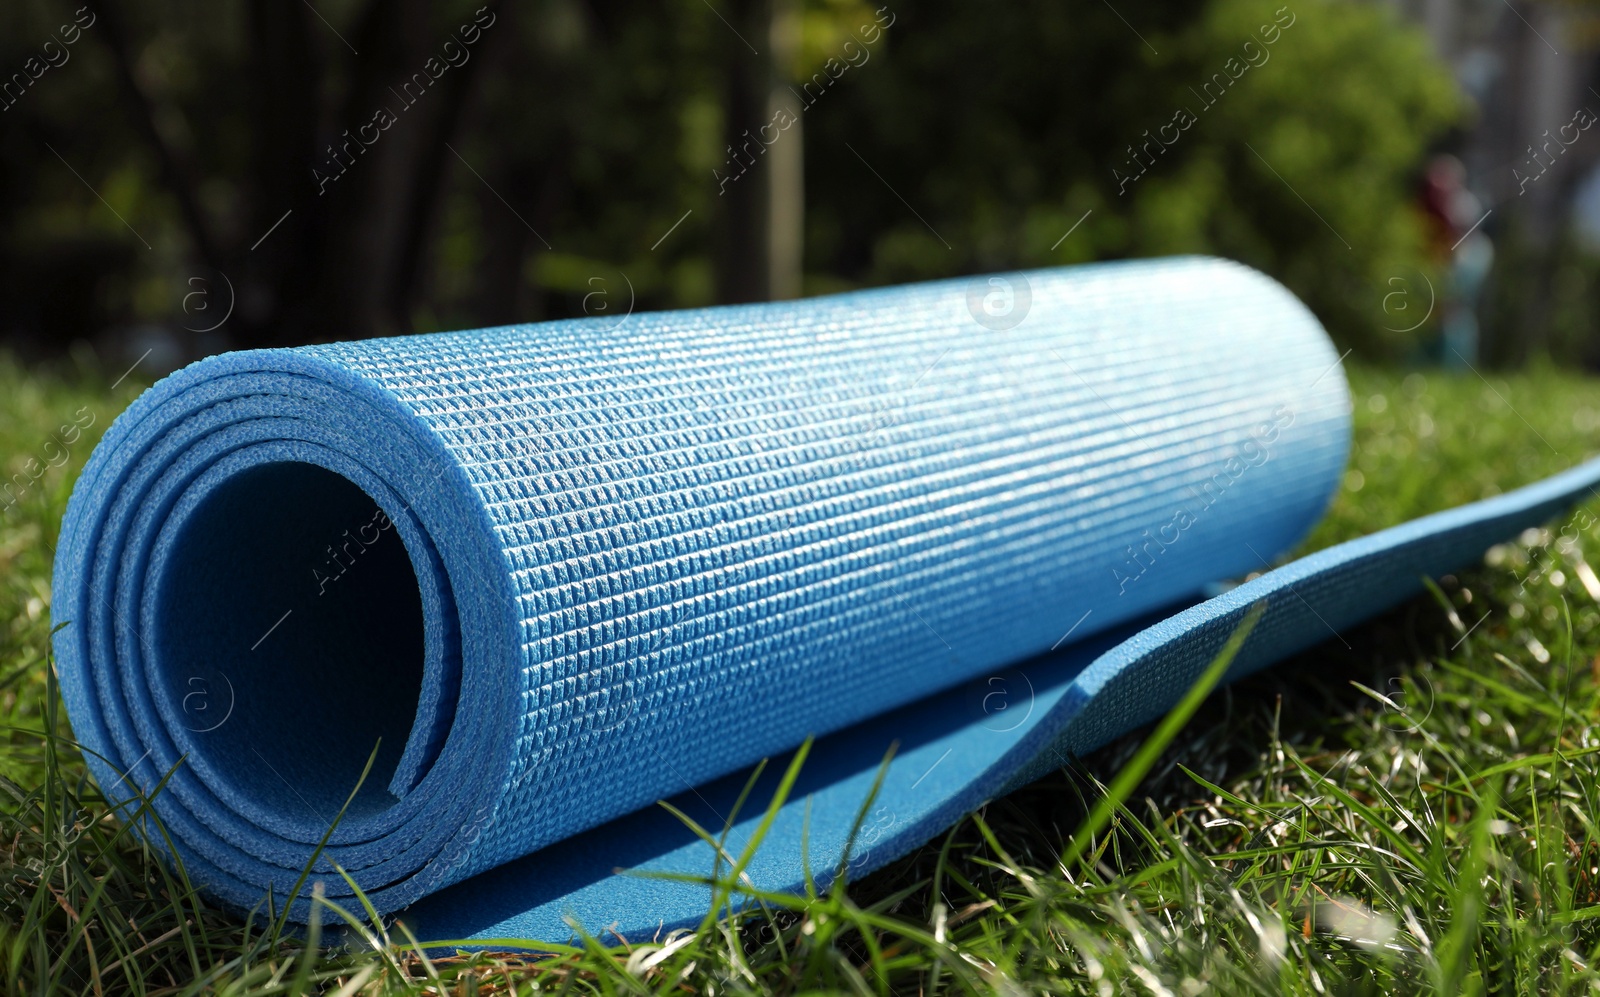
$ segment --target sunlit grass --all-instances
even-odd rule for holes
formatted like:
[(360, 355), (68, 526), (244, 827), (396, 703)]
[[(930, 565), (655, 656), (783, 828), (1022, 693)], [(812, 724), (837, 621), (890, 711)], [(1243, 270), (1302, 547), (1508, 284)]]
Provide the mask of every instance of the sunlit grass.
[[(1140, 732), (971, 816), (940, 839), (859, 884), (813, 896), (761, 896), (767, 910), (628, 949), (593, 941), (546, 958), (484, 954), (428, 959), (404, 936), (360, 924), (349, 952), (320, 952), (274, 934), (266, 910), (250, 925), (208, 908), (181, 876), (154, 861), (124, 824), (109, 819), (75, 752), (47, 670), (50, 553), (71, 482), (99, 432), (139, 390), (89, 371), (26, 375), (0, 362), (0, 459), (8, 475), (29, 474), (30, 487), (0, 513), (0, 708), (9, 727), (0, 742), (0, 993), (504, 993), (982, 992), (1062, 994), (1587, 992), (1599, 987), (1600, 905), (1600, 765), (1600, 582), (1588, 562), (1600, 558), (1600, 504), (1492, 551), (1489, 564), (1440, 581), (1436, 591), (1325, 646), (1212, 696), (1161, 752), (1139, 751), (1151, 732)], [(1506, 378), (1353, 369), (1357, 442), (1340, 495), (1307, 550), (1531, 482), (1600, 451), (1600, 383), (1546, 369)], [(1150, 771), (1127, 796), (1104, 793), (1133, 760)], [(96, 416), (77, 442), (62, 444), (60, 429), (85, 407)], [(724, 866), (723, 889), (745, 890)]]

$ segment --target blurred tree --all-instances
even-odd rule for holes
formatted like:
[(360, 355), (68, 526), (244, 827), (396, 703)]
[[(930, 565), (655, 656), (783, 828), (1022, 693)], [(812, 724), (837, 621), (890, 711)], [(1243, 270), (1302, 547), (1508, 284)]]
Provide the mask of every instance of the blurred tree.
[[(326, 20), (341, 11), (257, 0), (232, 8), (186, 5), (188, 17), (104, 0), (88, 0), (89, 23), (75, 47), (77, 60), (37, 88), (69, 103), (66, 115), (31, 92), (8, 111), (7, 133), (37, 131), (28, 144), (34, 172), (68, 168), (98, 198), (108, 169), (135, 176), (128, 229), (146, 246), (149, 216), (159, 216), (155, 267), (174, 288), (196, 269), (227, 277), (232, 339), (241, 345), (272, 345), (309, 339), (366, 336), (408, 329), (409, 290), (419, 271), (449, 148), (463, 120), (485, 54), (505, 34), (496, 0), (458, 19), (421, 0), (373, 0), (343, 19), (342, 32)], [(28, 30), (7, 33), (11, 40), (50, 38), (44, 17), (33, 16)], [(23, 245), (28, 233), (12, 230), (11, 247)]]
[(786, 87), (796, 59), (800, 23), (793, 0), (733, 0), (728, 4), (731, 25), (742, 45), (727, 45), (724, 60), (723, 136), (727, 155), (718, 184), (720, 219), (715, 248), (718, 298), (727, 302), (754, 301), (796, 297), (800, 289), (803, 195), (801, 106)]
[[(184, 313), (197, 274), (225, 276), (238, 302), (214, 345), (265, 345), (777, 296), (1007, 268), (1176, 252), (1219, 252), (1259, 266), (1297, 290), (1343, 342), (1377, 354), (1405, 348), (1381, 307), (1391, 278), (1428, 270), (1410, 182), (1425, 147), (1460, 111), (1448, 75), (1386, 5), (1325, 0), (1104, 3), (1099, 0), (1023, 0), (1002, 6), (911, 0), (875, 6), (855, 0), (480, 0), (440, 5), (417, 0), (248, 0), (230, 5), (84, 0), (88, 23), (63, 62), (0, 103), (0, 334), (64, 343), (134, 322), (201, 327)], [(0, 7), (0, 84), (79, 15), (63, 0), (29, 0)]]
[(1157, 2), (1114, 10), (1103, 3), (1019, 3), (996, 9), (952, 0), (927, 0), (905, 7), (888, 35), (889, 54), (817, 114), (808, 142), (808, 268), (815, 291), (847, 281), (870, 283), (1131, 256), (1210, 252), (1239, 259), (1273, 274), (1302, 296), (1341, 342), (1375, 355), (1398, 353), (1416, 336), (1381, 309), (1390, 276), (1411, 279), (1427, 269), (1423, 226), (1412, 202), (1412, 179), (1428, 146), (1463, 110), (1448, 73), (1387, 6), (1322, 0)]

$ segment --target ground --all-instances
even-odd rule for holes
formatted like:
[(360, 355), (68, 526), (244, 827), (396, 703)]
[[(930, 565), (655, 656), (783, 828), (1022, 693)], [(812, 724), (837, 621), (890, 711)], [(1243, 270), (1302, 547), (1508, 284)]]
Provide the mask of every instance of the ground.
[[(0, 461), (13, 486), (0, 494), (0, 793), (0, 993), (655, 993), (1051, 993), (1574, 993), (1600, 989), (1600, 781), (1592, 756), (1600, 750), (1600, 581), (1585, 559), (1600, 552), (1600, 501), (1489, 552), (1484, 562), (1392, 613), (1259, 676), (1212, 694), (1184, 726), (1146, 729), (971, 816), (948, 834), (886, 870), (820, 898), (768, 898), (769, 910), (651, 945), (607, 947), (607, 938), (539, 962), (492, 955), (426, 960), (406, 937), (383, 937), (371, 926), (344, 952), (319, 951), (281, 933), (265, 913), (247, 925), (212, 909), (107, 816), (75, 750), (47, 666), (51, 550), (71, 484), (100, 433), (144, 386), (81, 361), (28, 372), (0, 358)], [(1600, 382), (1547, 368), (1507, 376), (1351, 368), (1356, 440), (1343, 488), (1305, 551), (1527, 483), (1600, 452)]]

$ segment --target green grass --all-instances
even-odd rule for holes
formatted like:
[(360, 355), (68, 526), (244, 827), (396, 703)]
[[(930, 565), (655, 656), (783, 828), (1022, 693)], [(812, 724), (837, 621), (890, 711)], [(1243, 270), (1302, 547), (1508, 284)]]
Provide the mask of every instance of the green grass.
[[(214, 911), (107, 815), (76, 754), (47, 669), (50, 550), (70, 485), (100, 430), (139, 390), (87, 370), (23, 373), (0, 361), (0, 457), (9, 475), (57, 460), (0, 520), (0, 766), (0, 993), (738, 993), (751, 992), (1151, 994), (1576, 993), (1600, 989), (1600, 710), (1600, 586), (1585, 559), (1600, 552), (1600, 501), (1560, 536), (1565, 521), (1492, 551), (1486, 565), (1438, 581), (1437, 591), (1318, 649), (1208, 697), (1188, 722), (1137, 733), (972, 815), (946, 835), (880, 873), (819, 897), (763, 897), (770, 912), (710, 922), (696, 932), (629, 949), (595, 942), (540, 960), (485, 954), (427, 961), (408, 940), (369, 927), (348, 952), (326, 952)], [(1504, 378), (1355, 370), (1357, 442), (1346, 484), (1307, 550), (1530, 482), (1600, 451), (1600, 383), (1546, 369)], [(46, 442), (85, 405), (96, 419), (62, 459)]]

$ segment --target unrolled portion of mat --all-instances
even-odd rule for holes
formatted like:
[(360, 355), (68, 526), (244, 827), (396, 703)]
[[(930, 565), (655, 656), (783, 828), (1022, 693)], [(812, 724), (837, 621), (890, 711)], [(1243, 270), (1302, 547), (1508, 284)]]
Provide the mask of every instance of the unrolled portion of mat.
[(581, 848), (585, 832), (818, 736), (845, 730), (1057, 647), (1111, 636), (1220, 580), (1262, 569), (1313, 525), (1339, 480), (1348, 448), (1349, 398), (1338, 355), (1309, 311), (1271, 279), (1228, 261), (1188, 258), (1052, 270), (868, 291), (795, 302), (552, 323), (214, 357), (161, 381), (114, 423), (76, 486), (63, 527), (55, 573), (56, 655), (70, 717), (99, 783), (116, 799), (147, 796), (195, 883), (240, 910), (288, 894), (371, 760), (369, 773), (290, 911), (303, 919), (312, 883), (353, 908), (342, 867), (382, 913), (546, 847)]
[[(1318, 642), (1341, 642), (1340, 632), (1422, 590), (1424, 581), (1478, 562), (1486, 548), (1597, 494), (1599, 459), (1516, 491), (1425, 517), (1303, 557), (1200, 603), (1178, 604), (821, 738), (812, 746), (787, 801), (771, 812), (762, 804), (773, 797), (792, 757), (778, 757), (759, 774), (747, 770), (675, 795), (673, 806), (720, 835), (726, 854), (740, 857), (764, 833), (727, 902), (748, 906), (750, 891), (789, 896), (796, 910), (807, 905), (810, 890), (826, 890), (840, 869), (859, 877), (914, 849), (984, 803), (1164, 713), (1177, 703), (1252, 613), (1258, 614), (1226, 676), (1237, 679)], [(733, 877), (712, 848), (665, 808), (640, 811), (429, 896), (400, 915), (414, 935), (447, 950), (461, 943), (474, 948), (530, 947), (528, 940), (566, 942), (580, 928), (596, 936), (642, 941), (701, 921), (713, 897), (705, 884), (716, 870), (724, 883)]]

